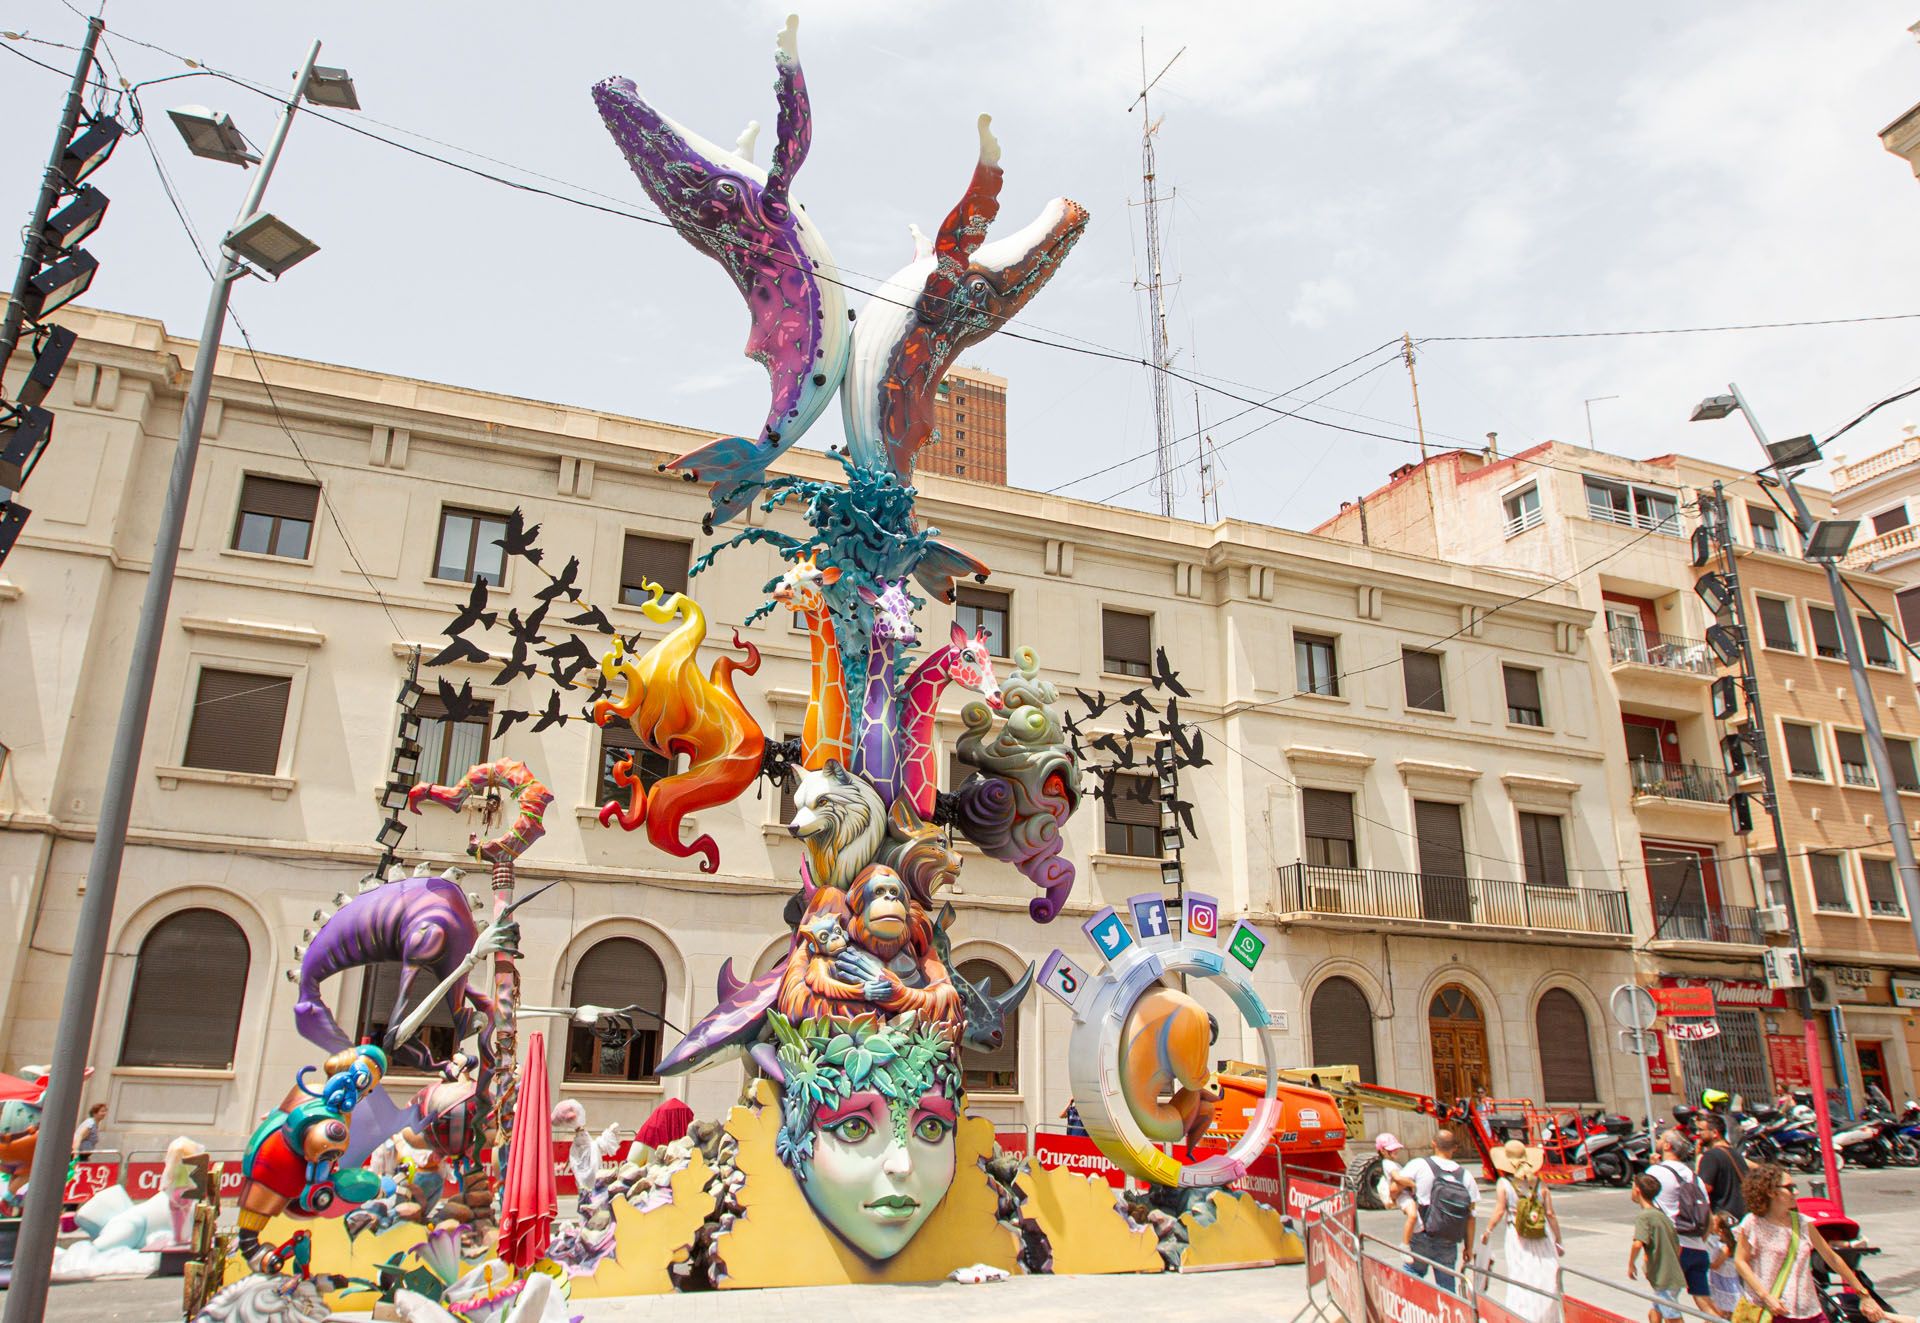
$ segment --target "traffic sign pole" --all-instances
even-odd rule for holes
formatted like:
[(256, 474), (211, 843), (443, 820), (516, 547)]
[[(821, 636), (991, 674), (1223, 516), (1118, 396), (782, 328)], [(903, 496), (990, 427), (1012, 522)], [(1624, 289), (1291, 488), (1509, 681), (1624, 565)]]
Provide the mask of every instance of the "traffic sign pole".
[(1636, 984), (1621, 984), (1612, 994), (1610, 1005), (1616, 1018), (1626, 1021), (1639, 1048), (1638, 1057), (1646, 1122), (1651, 1150), (1655, 1137), (1656, 1124), (1651, 1095), (1648, 1031), (1652, 1021), (1652, 997)]

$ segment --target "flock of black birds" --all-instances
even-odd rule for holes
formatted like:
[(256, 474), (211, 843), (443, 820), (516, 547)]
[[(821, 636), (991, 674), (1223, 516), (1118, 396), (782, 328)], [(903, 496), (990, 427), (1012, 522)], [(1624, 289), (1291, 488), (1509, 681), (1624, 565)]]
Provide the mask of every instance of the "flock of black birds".
[[(1175, 772), (1209, 765), (1203, 734), (1194, 723), (1181, 721), (1177, 700), (1191, 697), (1161, 647), (1156, 647), (1149, 686), (1138, 687), (1110, 700), (1101, 689), (1092, 695), (1075, 688), (1080, 708), (1063, 719), (1076, 761), (1097, 782), (1090, 792), (1096, 800), (1120, 797), (1144, 804), (1160, 801), (1159, 773), (1169, 768)], [(1168, 803), (1188, 836), (1196, 835), (1192, 803), (1174, 795)], [(1120, 730), (1090, 734), (1086, 727), (1112, 709), (1124, 709), (1124, 721)], [(1088, 749), (1107, 755), (1103, 762), (1089, 759)], [(1166, 692), (1164, 707), (1148, 691)]]

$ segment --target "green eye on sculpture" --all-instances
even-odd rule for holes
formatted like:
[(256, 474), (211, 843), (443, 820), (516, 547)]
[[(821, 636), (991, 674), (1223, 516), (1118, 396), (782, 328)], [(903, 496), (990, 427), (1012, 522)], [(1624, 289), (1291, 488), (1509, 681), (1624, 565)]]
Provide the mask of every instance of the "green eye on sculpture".
[(853, 1144), (862, 1143), (874, 1133), (874, 1127), (871, 1121), (860, 1115), (846, 1118), (828, 1129), (835, 1137), (846, 1143)]
[(952, 1128), (945, 1120), (936, 1116), (926, 1116), (921, 1119), (914, 1128), (914, 1136), (925, 1144), (937, 1144), (946, 1138)]

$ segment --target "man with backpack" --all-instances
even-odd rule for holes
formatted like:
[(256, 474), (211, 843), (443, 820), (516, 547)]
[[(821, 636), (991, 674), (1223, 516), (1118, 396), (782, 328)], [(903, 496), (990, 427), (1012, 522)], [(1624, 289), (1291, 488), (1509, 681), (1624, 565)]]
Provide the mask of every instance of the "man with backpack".
[(1434, 1280), (1442, 1291), (1455, 1291), (1454, 1269), (1463, 1245), (1472, 1243), (1479, 1193), (1472, 1176), (1455, 1160), (1456, 1138), (1452, 1132), (1443, 1128), (1434, 1135), (1432, 1156), (1412, 1160), (1401, 1172), (1402, 1181), (1412, 1181), (1419, 1223), (1406, 1242), (1413, 1259), (1407, 1270), (1415, 1276), (1426, 1277), (1431, 1262)]
[(1655, 1149), (1659, 1160), (1647, 1172), (1660, 1184), (1655, 1206), (1671, 1220), (1678, 1239), (1681, 1267), (1690, 1293), (1699, 1311), (1717, 1317), (1726, 1317), (1712, 1303), (1709, 1276), (1711, 1259), (1706, 1238), (1712, 1227), (1712, 1206), (1708, 1192), (1691, 1165), (1693, 1145), (1678, 1129), (1669, 1129), (1659, 1135)]

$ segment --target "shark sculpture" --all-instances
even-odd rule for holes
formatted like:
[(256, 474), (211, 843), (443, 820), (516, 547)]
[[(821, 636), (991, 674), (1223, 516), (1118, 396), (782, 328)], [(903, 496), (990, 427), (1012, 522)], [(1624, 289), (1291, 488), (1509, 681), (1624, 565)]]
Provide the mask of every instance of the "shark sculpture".
[(628, 78), (607, 78), (592, 91), (602, 119), (651, 199), (685, 239), (720, 262), (746, 300), (753, 323), (744, 353), (767, 369), (773, 394), (758, 437), (723, 437), (671, 460), (667, 466), (712, 483), (713, 522), (725, 523), (749, 504), (765, 479), (768, 464), (796, 443), (828, 405), (844, 374), (851, 341), (849, 320), (837, 267), (821, 233), (791, 195), (792, 181), (809, 153), (813, 119), (797, 52), (797, 17), (789, 16), (776, 42), (777, 142), (766, 170), (750, 160), (759, 124), (751, 122), (732, 150), (718, 146), (652, 108)]

